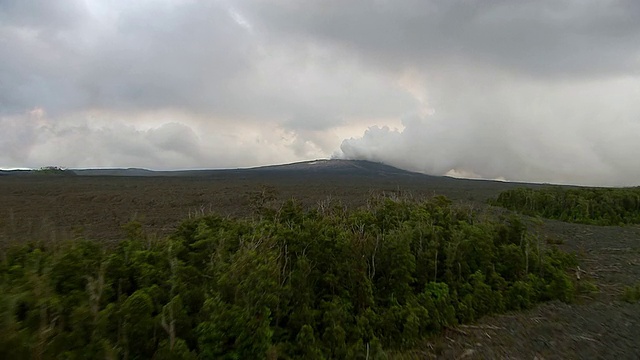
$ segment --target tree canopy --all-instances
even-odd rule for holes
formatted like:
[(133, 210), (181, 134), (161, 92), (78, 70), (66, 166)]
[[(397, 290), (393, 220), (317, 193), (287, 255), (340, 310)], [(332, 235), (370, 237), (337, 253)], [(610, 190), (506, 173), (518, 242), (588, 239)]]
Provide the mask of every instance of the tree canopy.
[(630, 188), (575, 188), (549, 187), (541, 189), (520, 188), (504, 191), (490, 203), (512, 210), (518, 211), (524, 214), (543, 217), (562, 221), (596, 225), (611, 225), (640, 224), (640, 187)]
[(460, 323), (472, 322), (487, 314), (527, 308), (538, 302), (554, 299), (571, 301), (575, 286), (565, 270), (576, 263), (574, 257), (545, 246), (528, 234), (526, 227), (516, 216), (490, 222), (467, 210), (457, 209), (444, 197), (422, 202), (374, 199), (363, 209), (349, 210), (337, 204), (306, 211), (293, 200), (274, 208), (257, 207), (260, 217), (254, 220), (209, 216), (185, 221), (169, 238), (152, 241), (136, 223), (128, 224), (128, 237), (113, 247), (81, 238), (62, 244), (21, 244), (4, 251), (0, 267), (0, 354), (2, 358), (40, 358), (206, 359), (383, 358), (389, 349), (408, 349), (427, 336)]

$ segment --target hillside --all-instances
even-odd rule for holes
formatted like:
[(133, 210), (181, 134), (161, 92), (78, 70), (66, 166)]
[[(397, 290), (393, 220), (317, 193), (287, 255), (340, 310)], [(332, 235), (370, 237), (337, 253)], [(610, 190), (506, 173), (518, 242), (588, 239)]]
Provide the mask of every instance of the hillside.
[(198, 176), (212, 176), (224, 174), (242, 173), (246, 174), (251, 173), (255, 174), (269, 172), (296, 172), (300, 174), (308, 173), (339, 174), (357, 175), (394, 176), (401, 175), (414, 176), (418, 174), (402, 170), (385, 164), (359, 160), (319, 159), (321, 160), (306, 161), (287, 164), (263, 166), (258, 167), (231, 169), (212, 169), (190, 170), (158, 171), (136, 168), (81, 169), (72, 169), (77, 175), (86, 176)]

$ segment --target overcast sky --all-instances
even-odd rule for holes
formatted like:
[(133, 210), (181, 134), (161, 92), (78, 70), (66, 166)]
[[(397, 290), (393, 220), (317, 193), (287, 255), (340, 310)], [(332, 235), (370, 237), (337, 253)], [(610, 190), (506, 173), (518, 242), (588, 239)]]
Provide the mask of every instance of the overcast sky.
[(73, 167), (138, 167), (164, 169), (245, 167), (320, 158), (337, 157), (381, 161), (401, 168), (433, 174), (527, 181), (603, 185), (640, 185), (640, 0), (421, 0), (403, 1), (285, 0), (195, 1), (0, 0), (0, 168), (54, 166)]

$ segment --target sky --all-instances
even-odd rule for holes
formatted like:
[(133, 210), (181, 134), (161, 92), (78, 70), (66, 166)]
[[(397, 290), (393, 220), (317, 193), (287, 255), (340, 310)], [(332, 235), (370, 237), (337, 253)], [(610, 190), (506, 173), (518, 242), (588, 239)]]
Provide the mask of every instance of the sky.
[(237, 168), (323, 158), (366, 159), (428, 174), (503, 180), (613, 186), (640, 185), (640, 1), (632, 0), (348, 0), (241, 0), (235, 1), (131, 0), (0, 0), (0, 168), (68, 167), (140, 167), (152, 169)]

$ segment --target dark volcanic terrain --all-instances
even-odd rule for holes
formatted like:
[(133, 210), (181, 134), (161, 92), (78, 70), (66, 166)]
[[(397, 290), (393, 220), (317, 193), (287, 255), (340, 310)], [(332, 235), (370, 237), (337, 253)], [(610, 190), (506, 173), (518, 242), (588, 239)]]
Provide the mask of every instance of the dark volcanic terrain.
[(384, 193), (421, 198), (436, 195), (444, 195), (458, 201), (480, 203), (504, 190), (519, 185), (511, 183), (459, 179), (429, 176), (400, 170), (386, 165), (364, 161), (330, 160), (314, 161), (249, 169), (158, 172), (140, 169), (72, 170), (78, 176), (70, 176), (23, 171), (6, 173), (0, 180), (0, 238), (58, 239), (81, 233), (86, 237), (111, 241), (122, 238), (121, 226), (132, 220), (140, 221), (149, 233), (164, 237), (185, 218), (191, 215), (213, 213), (234, 216), (251, 216), (250, 195), (265, 188), (282, 200), (295, 198), (306, 206), (315, 206), (321, 201), (331, 200), (349, 206), (362, 206), (371, 196)]
[[(231, 216), (252, 216), (251, 198), (262, 192), (275, 195), (279, 201), (294, 197), (306, 207), (314, 207), (323, 202), (330, 201), (352, 207), (364, 205), (370, 197), (380, 195), (420, 198), (443, 194), (460, 204), (493, 212), (498, 211), (485, 205), (487, 199), (496, 196), (503, 190), (521, 186), (535, 187), (539, 185), (435, 177), (403, 171), (389, 166), (365, 161), (320, 160), (284, 165), (250, 169), (153, 172), (142, 169), (73, 170), (74, 176), (23, 171), (0, 172), (0, 239), (3, 243), (18, 240), (55, 241), (81, 236), (100, 241), (114, 242), (124, 237), (123, 225), (133, 220), (139, 221), (150, 236), (167, 236), (184, 218), (215, 213)], [(582, 281), (591, 281), (598, 287), (598, 292), (582, 295), (575, 304), (547, 303), (529, 311), (485, 318), (479, 324), (450, 329), (442, 336), (431, 340), (406, 358), (430, 358), (435, 357), (477, 359), (497, 358), (526, 359), (640, 359), (640, 304), (629, 304), (619, 300), (623, 287), (640, 281), (640, 226), (600, 227), (545, 221), (531, 229), (556, 243), (561, 249), (578, 253)]]

